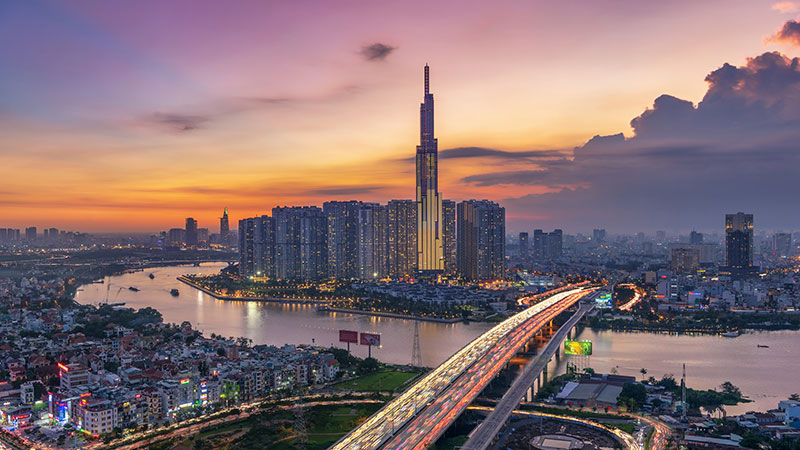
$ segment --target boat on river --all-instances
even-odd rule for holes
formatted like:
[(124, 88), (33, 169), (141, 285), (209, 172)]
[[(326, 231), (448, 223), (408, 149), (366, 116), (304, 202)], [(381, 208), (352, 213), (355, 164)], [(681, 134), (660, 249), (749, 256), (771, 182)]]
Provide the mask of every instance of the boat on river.
[(128, 288), (130, 289), (128, 290), (135, 292), (137, 292), (141, 290), (133, 286), (132, 286)]
[(741, 334), (737, 331), (731, 331), (720, 334), (724, 337), (733, 338), (740, 336), (739, 335)]
[(176, 297), (179, 296), (179, 290), (174, 288), (170, 290), (170, 293), (171, 295)]

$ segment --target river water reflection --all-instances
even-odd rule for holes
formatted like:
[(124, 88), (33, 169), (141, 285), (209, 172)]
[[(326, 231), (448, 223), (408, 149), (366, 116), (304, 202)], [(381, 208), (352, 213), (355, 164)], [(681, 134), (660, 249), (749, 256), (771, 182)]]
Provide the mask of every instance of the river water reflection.
[[(75, 298), (81, 303), (124, 302), (132, 308), (153, 307), (161, 312), (166, 322), (188, 321), (208, 336), (213, 333), (229, 336), (246, 336), (258, 344), (300, 344), (337, 345), (339, 329), (381, 333), (383, 347), (373, 350), (373, 356), (385, 362), (403, 364), (411, 362), (415, 321), (340, 313), (316, 312), (312, 306), (218, 300), (176, 280), (179, 275), (193, 273), (214, 273), (224, 267), (225, 263), (207, 263), (200, 266), (178, 266), (152, 269), (105, 278), (104, 283), (83, 286)], [(708, 389), (730, 380), (755, 402), (725, 409), (730, 413), (776, 408), (778, 400), (800, 390), (800, 331), (787, 331), (746, 334), (736, 338), (600, 331), (583, 329), (576, 338), (594, 341), (594, 355), (583, 363), (600, 372), (609, 372), (614, 367), (620, 374), (640, 376), (639, 369), (646, 368), (649, 374), (658, 378), (670, 372), (679, 380), (682, 363), (687, 365), (687, 383), (690, 387)], [(446, 324), (419, 322), (419, 332), (423, 365), (436, 366), (489, 328), (491, 324), (479, 323)], [(367, 347), (352, 345), (351, 350), (355, 356), (367, 356)], [(563, 372), (566, 363), (563, 358), (556, 372)], [(169, 291), (178, 288), (181, 294), (174, 298)], [(128, 290), (132, 286), (138, 288), (139, 292)], [(770, 348), (758, 348), (759, 343)]]

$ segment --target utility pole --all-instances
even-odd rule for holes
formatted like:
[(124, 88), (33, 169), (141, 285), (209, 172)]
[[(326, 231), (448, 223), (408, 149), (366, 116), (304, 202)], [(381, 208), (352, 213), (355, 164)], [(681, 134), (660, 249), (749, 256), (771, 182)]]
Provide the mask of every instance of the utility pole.
[(421, 367), (421, 350), (419, 336), (419, 322), (415, 320), (412, 354), (412, 365), (416, 367)]
[(682, 397), (681, 422), (687, 422), (686, 415), (687, 406), (686, 393), (686, 366), (684, 362), (683, 366), (683, 370), (681, 384)]

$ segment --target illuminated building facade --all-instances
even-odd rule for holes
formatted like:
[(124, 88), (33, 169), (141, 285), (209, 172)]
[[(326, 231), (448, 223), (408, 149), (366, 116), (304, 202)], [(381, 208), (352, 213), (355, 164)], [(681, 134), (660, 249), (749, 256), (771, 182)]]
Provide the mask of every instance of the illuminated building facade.
[(457, 213), (458, 226), (457, 249), (457, 257), (459, 273), (466, 278), (476, 280), (504, 277), (505, 268), (505, 209), (496, 203), (486, 200), (468, 200), (458, 204)]

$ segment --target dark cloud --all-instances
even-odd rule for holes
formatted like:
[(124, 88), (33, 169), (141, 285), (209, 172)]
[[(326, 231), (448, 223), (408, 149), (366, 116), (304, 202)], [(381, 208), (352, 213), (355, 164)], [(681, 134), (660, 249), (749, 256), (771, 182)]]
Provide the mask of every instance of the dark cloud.
[(369, 194), (383, 188), (379, 186), (346, 186), (342, 187), (320, 188), (308, 191), (306, 191), (306, 195), (314, 195), (323, 196), (325, 195), (338, 196)]
[(397, 48), (381, 43), (375, 43), (370, 45), (362, 47), (360, 54), (365, 60), (370, 61), (382, 61)]
[(578, 231), (602, 225), (619, 231), (641, 231), (657, 229), (687, 230), (695, 227), (721, 231), (722, 214), (733, 211), (747, 211), (755, 213), (757, 226), (762, 229), (791, 227), (800, 222), (800, 210), (795, 208), (800, 181), (797, 176), (800, 165), (800, 71), (798, 59), (772, 52), (751, 58), (742, 66), (725, 65), (707, 75), (708, 91), (698, 105), (667, 95), (658, 96), (653, 105), (631, 121), (635, 134), (627, 139), (624, 135), (596, 136), (574, 151), (571, 160), (535, 161), (535, 166), (467, 177), (463, 181), (481, 186), (496, 185), (542, 186), (558, 191), (503, 200), (509, 211), (510, 229), (527, 228), (531, 225), (513, 223), (513, 217), (550, 217), (537, 223), (536, 227), (561, 227)]
[(800, 22), (793, 20), (789, 20), (772, 36), (767, 41), (785, 43), (793, 45), (800, 46)]
[(513, 159), (545, 158), (561, 158), (565, 154), (556, 150), (542, 150), (516, 151), (509, 151), (479, 147), (460, 147), (456, 148), (446, 149), (439, 152), (439, 159), (469, 158), (490, 157), (515, 160)]
[(168, 113), (156, 112), (145, 118), (141, 121), (145, 124), (153, 125), (157, 127), (165, 129), (172, 132), (187, 132), (199, 129), (204, 124), (210, 120), (210, 117), (202, 115), (196, 115), (172, 113)]

